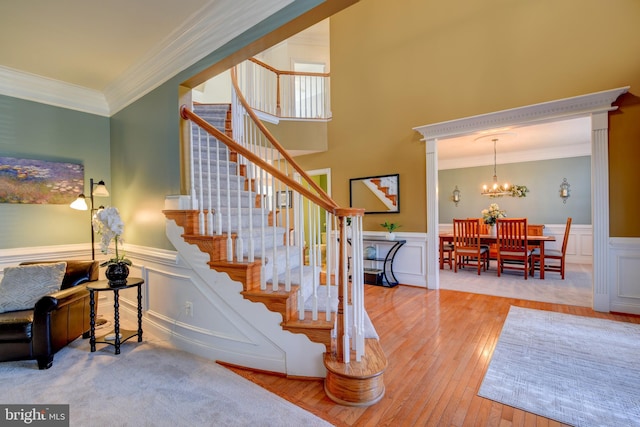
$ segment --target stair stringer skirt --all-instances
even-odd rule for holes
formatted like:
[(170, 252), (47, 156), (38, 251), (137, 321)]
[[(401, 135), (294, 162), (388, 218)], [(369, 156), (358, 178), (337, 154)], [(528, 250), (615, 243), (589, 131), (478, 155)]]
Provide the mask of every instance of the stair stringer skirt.
[[(212, 310), (217, 310), (217, 323), (223, 318), (229, 325), (214, 325), (218, 329), (240, 331), (239, 335), (220, 340), (203, 333), (198, 339), (202, 345), (209, 348), (208, 355), (201, 355), (232, 364), (255, 369), (284, 373), (289, 376), (311, 377), (322, 378), (327, 375), (323, 360), (325, 345), (310, 341), (306, 335), (288, 332), (282, 329), (282, 315), (268, 310), (264, 304), (252, 302), (244, 298), (241, 292), (243, 288), (242, 283), (232, 280), (226, 273), (221, 273), (211, 269), (206, 261), (207, 257), (196, 246), (186, 243), (182, 237), (184, 229), (171, 220), (166, 220), (166, 235), (177, 250), (182, 261), (189, 266), (193, 274), (192, 282), (207, 299), (211, 300)], [(212, 325), (202, 325), (203, 330)]]

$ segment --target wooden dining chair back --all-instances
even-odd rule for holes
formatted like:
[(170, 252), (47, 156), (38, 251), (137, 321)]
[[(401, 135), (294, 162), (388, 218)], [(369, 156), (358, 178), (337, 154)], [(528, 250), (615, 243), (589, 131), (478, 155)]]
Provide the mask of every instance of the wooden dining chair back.
[[(545, 225), (543, 224), (528, 224), (527, 227), (527, 235), (530, 236), (540, 236), (544, 235), (544, 231)], [(538, 245), (540, 244), (530, 244), (532, 243), (528, 244), (529, 249), (532, 250), (540, 246)]]
[[(552, 272), (559, 272), (561, 275), (561, 279), (564, 280), (565, 276), (565, 261), (567, 246), (569, 238), (572, 221), (572, 217), (568, 217), (566, 224), (561, 250), (549, 249), (545, 249), (545, 272), (551, 271)], [(532, 252), (531, 274), (534, 275), (534, 271), (536, 267), (540, 270), (540, 253), (539, 249), (534, 249)], [(547, 264), (548, 260), (552, 260), (551, 264)]]
[[(488, 256), (489, 260), (495, 260), (497, 252), (497, 247), (495, 243), (488, 244), (481, 244), (488, 249)], [(482, 218), (467, 218), (470, 219), (477, 219), (479, 223), (480, 233), (482, 235), (489, 235), (489, 225), (485, 223)], [(489, 268), (489, 263), (487, 263), (487, 268)]]
[[(480, 244), (479, 220), (475, 219), (454, 219), (454, 272), (457, 272), (458, 268), (467, 265), (472, 265), (476, 266), (478, 275), (481, 275), (481, 269), (486, 270), (488, 263), (488, 249)], [(474, 264), (470, 263), (474, 259)]]
[(527, 280), (529, 272), (531, 259), (531, 251), (528, 247), (527, 242), (527, 218), (499, 218), (496, 223), (497, 229), (497, 264), (498, 276), (506, 269), (523, 270), (525, 280)]

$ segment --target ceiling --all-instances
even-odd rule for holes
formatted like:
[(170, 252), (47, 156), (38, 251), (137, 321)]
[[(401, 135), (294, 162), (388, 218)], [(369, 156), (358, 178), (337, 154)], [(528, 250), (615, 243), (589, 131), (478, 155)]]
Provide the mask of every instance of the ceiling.
[(211, 1), (206, 0), (86, 0), (23, 0), (0, 2), (0, 39), (4, 41), (0, 48), (0, 65), (33, 74), (96, 90), (102, 91), (135, 63)]
[(290, 4), (293, 0), (25, 0), (16, 1), (3, 0), (0, 5), (0, 94), (26, 99), (109, 116), (239, 35)]
[[(0, 1), (0, 94), (23, 98), (109, 116), (224, 43), (232, 37), (289, 4), (291, 0), (68, 0)], [(590, 123), (588, 117), (513, 129), (496, 130), (511, 133), (508, 137), (500, 136), (497, 144), (497, 163), (590, 155)], [(478, 134), (441, 140), (438, 144), (439, 168), (444, 169), (493, 164), (493, 146), (491, 139), (477, 140)], [(307, 43), (318, 43), (329, 38), (327, 21), (310, 28), (303, 37)], [(202, 47), (194, 49), (196, 37)], [(156, 70), (155, 75), (148, 75), (148, 69)]]
[(512, 127), (491, 130), (458, 137), (439, 140), (437, 145), (438, 149), (438, 169), (449, 169), (488, 165), (492, 165), (494, 161), (494, 150), (493, 139), (496, 139), (496, 162), (499, 164), (591, 155), (591, 117), (579, 117), (567, 120), (543, 123), (524, 127)]

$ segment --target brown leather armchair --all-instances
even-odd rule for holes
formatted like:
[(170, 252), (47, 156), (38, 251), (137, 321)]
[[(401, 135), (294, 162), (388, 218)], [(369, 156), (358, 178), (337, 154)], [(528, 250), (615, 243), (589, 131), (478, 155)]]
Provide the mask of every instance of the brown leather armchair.
[[(81, 335), (85, 335), (90, 328), (89, 322), (90, 318), (89, 293), (86, 289), (86, 282), (98, 280), (99, 266), (99, 261), (80, 261), (68, 260), (61, 290), (43, 297), (36, 303), (34, 309), (0, 313), (0, 361), (25, 360), (37, 360), (39, 369), (47, 369), (52, 366), (54, 354)], [(42, 261), (21, 263), (21, 265), (66, 261), (58, 260), (56, 261)]]

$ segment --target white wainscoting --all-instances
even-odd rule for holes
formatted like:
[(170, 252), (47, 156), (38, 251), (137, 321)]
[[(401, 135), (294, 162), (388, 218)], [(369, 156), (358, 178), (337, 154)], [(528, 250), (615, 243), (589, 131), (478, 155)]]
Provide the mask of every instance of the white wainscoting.
[[(403, 239), (407, 241), (398, 251), (394, 260), (393, 269), (394, 273), (400, 284), (422, 287), (427, 287), (426, 282), (426, 262), (427, 258), (426, 233), (395, 232), (396, 239)], [(379, 232), (363, 231), (363, 238), (368, 238), (385, 239), (386, 232)]]
[[(234, 336), (238, 331), (215, 331), (199, 326), (207, 322), (201, 316), (209, 317), (211, 313), (210, 306), (192, 283), (189, 270), (181, 262), (176, 252), (151, 248), (127, 246), (127, 253), (134, 261), (130, 274), (145, 279), (143, 290), (143, 307), (145, 311), (145, 327), (180, 343), (182, 348), (204, 356), (211, 355), (211, 348), (202, 342), (202, 335), (209, 335), (213, 341), (228, 338), (227, 333)], [(611, 238), (609, 248), (609, 275), (611, 311), (618, 312), (640, 314), (640, 238)], [(406, 239), (407, 243), (397, 253), (393, 270), (401, 284), (422, 287), (426, 287), (426, 233), (396, 233), (397, 238)], [(91, 259), (87, 245), (66, 245), (61, 246), (0, 249), (0, 279), (5, 268), (26, 261), (61, 259)], [(569, 262), (589, 263), (592, 259), (590, 226), (573, 226), (567, 252)], [(124, 316), (135, 319), (136, 297), (132, 291), (131, 295), (123, 295), (121, 302)], [(545, 226), (545, 234), (555, 234), (559, 245), (564, 231), (564, 224)], [(184, 307), (185, 300), (194, 302), (194, 318), (187, 317)], [(366, 237), (384, 238), (384, 233), (364, 231)], [(449, 224), (440, 224), (440, 232), (450, 232), (453, 227)], [(99, 304), (103, 307), (109, 307), (108, 302), (101, 297)]]
[(610, 286), (610, 311), (616, 312), (627, 313), (640, 314), (640, 238), (611, 238), (609, 254), (610, 268), (609, 267), (610, 276), (609, 280)]
[[(303, 353), (311, 346), (320, 349), (317, 354), (322, 355), (323, 345), (310, 342), (306, 336), (283, 331), (280, 325), (282, 318), (280, 314), (268, 311), (266, 307), (253, 307), (253, 319), (244, 319), (218, 295), (231, 295), (245, 305), (255, 305), (239, 296), (243, 285), (229, 280), (228, 275), (204, 268), (215, 278), (206, 283), (183, 261), (177, 252), (125, 244), (126, 256), (134, 262), (130, 269), (130, 276), (143, 278), (146, 282), (142, 287), (143, 309), (144, 314), (143, 331), (168, 341), (180, 349), (213, 360), (220, 360), (261, 370), (287, 373), (290, 365), (295, 365), (295, 361), (287, 360), (287, 356), (275, 341), (282, 335), (291, 340), (294, 347), (300, 348)], [(0, 278), (5, 267), (16, 265), (23, 261), (67, 259), (91, 260), (90, 249), (85, 245), (74, 245), (0, 250)], [(120, 292), (120, 316), (123, 321), (135, 322), (137, 318), (137, 295), (133, 289)], [(113, 297), (112, 293), (100, 292), (98, 314), (113, 315)], [(313, 377), (324, 377), (324, 371), (320, 355), (310, 368)], [(209, 258), (205, 253), (197, 253), (202, 258), (194, 261), (205, 266)], [(192, 302), (191, 315), (185, 309), (185, 301)], [(100, 261), (107, 257), (97, 252), (96, 256)], [(100, 272), (100, 278), (104, 280), (104, 267)]]

